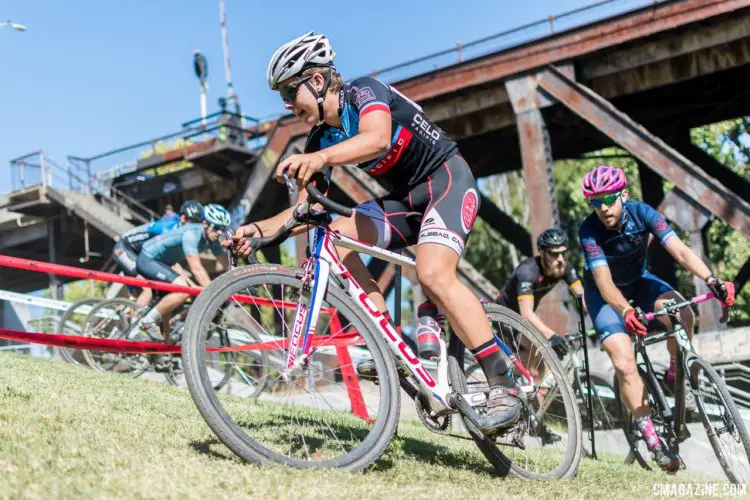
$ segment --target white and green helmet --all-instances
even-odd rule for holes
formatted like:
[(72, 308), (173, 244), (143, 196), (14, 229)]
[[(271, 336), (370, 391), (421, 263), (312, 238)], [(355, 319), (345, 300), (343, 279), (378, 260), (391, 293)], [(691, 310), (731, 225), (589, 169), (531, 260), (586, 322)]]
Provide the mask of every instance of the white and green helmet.
[(227, 228), (231, 223), (231, 217), (228, 211), (223, 206), (216, 204), (209, 204), (204, 206), (203, 211), (203, 219), (216, 228)]

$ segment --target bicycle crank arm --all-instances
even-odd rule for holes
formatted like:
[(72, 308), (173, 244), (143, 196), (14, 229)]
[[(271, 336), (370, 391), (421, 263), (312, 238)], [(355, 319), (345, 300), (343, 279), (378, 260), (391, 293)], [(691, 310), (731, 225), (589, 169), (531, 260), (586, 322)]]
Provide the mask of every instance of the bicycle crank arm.
[(482, 429), (486, 429), (490, 427), (489, 423), (486, 418), (479, 415), (476, 411), (473, 406), (479, 405), (479, 398), (474, 398), (474, 396), (482, 396), (483, 402), (486, 402), (486, 397), (483, 393), (479, 394), (470, 394), (471, 402), (465, 398), (463, 394), (457, 393), (451, 394), (451, 403), (459, 412), (478, 431), (483, 434)]

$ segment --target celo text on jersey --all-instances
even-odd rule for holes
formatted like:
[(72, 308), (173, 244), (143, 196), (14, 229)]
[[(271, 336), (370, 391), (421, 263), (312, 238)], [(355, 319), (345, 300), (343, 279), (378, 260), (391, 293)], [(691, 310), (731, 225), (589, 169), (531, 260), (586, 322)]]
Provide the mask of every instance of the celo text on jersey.
[(421, 136), (431, 140), (434, 145), (440, 138), (440, 134), (420, 113), (416, 113), (413, 118), (413, 126)]

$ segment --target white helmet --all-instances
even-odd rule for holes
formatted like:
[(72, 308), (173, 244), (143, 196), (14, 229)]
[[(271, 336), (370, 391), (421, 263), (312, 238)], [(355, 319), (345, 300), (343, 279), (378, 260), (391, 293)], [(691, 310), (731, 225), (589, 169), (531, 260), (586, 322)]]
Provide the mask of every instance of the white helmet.
[(223, 206), (216, 204), (208, 204), (203, 207), (203, 220), (216, 228), (227, 228), (231, 223), (231, 217), (228, 211)]
[(324, 34), (315, 35), (312, 31), (281, 46), (273, 55), (269, 63), (267, 71), (267, 78), (269, 86), (272, 90), (276, 90), (280, 82), (297, 75), (312, 67), (332, 67), (335, 56), (328, 39)]

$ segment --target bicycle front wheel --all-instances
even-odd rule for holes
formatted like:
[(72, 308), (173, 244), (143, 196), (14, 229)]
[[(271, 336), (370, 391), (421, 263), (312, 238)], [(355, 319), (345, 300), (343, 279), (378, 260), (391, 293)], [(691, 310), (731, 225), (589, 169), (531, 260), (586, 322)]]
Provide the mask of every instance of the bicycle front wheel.
[[(522, 360), (524, 365), (534, 376), (533, 392), (529, 394), (530, 404), (517, 425), (503, 435), (492, 438), (486, 436), (464, 419), (464, 425), (484, 455), (501, 475), (512, 473), (521, 477), (546, 480), (573, 477), (581, 460), (582, 444), (582, 430), (581, 419), (572, 388), (556, 355), (541, 336), (530, 324), (514, 311), (495, 304), (485, 304), (485, 312), (495, 334)], [(489, 390), (479, 369), (465, 361), (465, 357), (471, 358), (464, 346), (454, 335), (451, 339), (451, 346), (448, 361), (449, 376), (453, 390), (463, 393), (469, 393)], [(513, 368), (515, 376), (523, 384), (528, 384), (517, 369)], [(469, 372), (468, 377), (464, 370), (465, 363)]]
[(695, 357), (688, 362), (690, 370), (690, 385), (698, 390), (696, 401), (707, 435), (721, 466), (730, 482), (737, 484), (744, 484), (750, 481), (750, 441), (744, 421), (725, 383), (712, 366), (705, 360), (699, 357)]
[[(187, 318), (182, 347), (184, 369), (188, 388), (203, 417), (220, 440), (244, 460), (265, 464), (278, 463), (300, 468), (340, 468), (348, 470), (362, 470), (379, 458), (392, 439), (398, 422), (400, 398), (396, 367), (387, 347), (374, 326), (341, 289), (331, 284), (323, 301), (320, 316), (311, 336), (307, 356), (292, 349), (307, 318), (296, 314), (300, 302), (309, 303), (309, 289), (302, 284), (300, 271), (276, 265), (255, 265), (230, 271), (217, 279), (197, 298)], [(252, 384), (232, 385), (230, 394), (217, 395), (213, 388), (208, 362), (213, 352), (207, 334), (222, 323), (236, 323), (241, 320), (252, 326), (259, 341), (249, 338), (244, 345), (230, 347), (235, 353), (241, 352), (258, 373), (266, 373)], [(372, 357), (379, 377), (376, 381), (359, 380), (355, 373), (356, 361)], [(287, 363), (290, 350), (300, 361), (289, 371)], [(267, 389), (257, 392), (257, 384), (263, 384)]]

